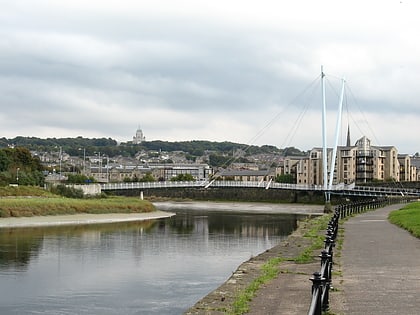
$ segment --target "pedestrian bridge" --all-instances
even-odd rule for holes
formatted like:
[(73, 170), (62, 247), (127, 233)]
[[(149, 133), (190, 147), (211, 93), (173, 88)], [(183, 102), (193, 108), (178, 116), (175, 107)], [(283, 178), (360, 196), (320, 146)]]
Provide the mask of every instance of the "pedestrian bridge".
[[(109, 183), (101, 184), (101, 191), (120, 190), (131, 190), (173, 188), (196, 188), (200, 189), (211, 188), (250, 188), (273, 189), (308, 191), (324, 191), (324, 187), (320, 185), (290, 184), (282, 183), (277, 183), (270, 181), (215, 181), (174, 181), (152, 182)], [(388, 187), (358, 186), (354, 184), (346, 185), (342, 183), (337, 185), (333, 185), (329, 192), (333, 194), (349, 196), (377, 197), (390, 196), (403, 196), (420, 197), (420, 189), (410, 189), (399, 187), (392, 188)]]

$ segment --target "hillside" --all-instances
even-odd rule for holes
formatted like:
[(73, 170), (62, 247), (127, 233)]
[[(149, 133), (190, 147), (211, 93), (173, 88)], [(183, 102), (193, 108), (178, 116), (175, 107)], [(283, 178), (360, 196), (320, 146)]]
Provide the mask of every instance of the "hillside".
[(19, 136), (11, 139), (0, 138), (0, 148), (6, 148), (11, 146), (20, 147), (24, 147), (32, 151), (47, 152), (56, 151), (59, 147), (65, 152), (73, 156), (92, 155), (96, 152), (100, 152), (111, 157), (120, 155), (134, 157), (137, 152), (142, 151), (163, 151), (168, 152), (181, 151), (193, 156), (200, 156), (211, 153), (233, 155), (231, 154), (248, 155), (262, 154), (293, 155), (302, 155), (305, 153), (293, 147), (281, 149), (271, 145), (256, 146), (229, 142), (216, 142), (199, 140), (175, 142), (171, 142), (158, 140), (145, 142), (135, 145), (130, 142), (118, 144), (116, 140), (109, 138), (92, 138), (94, 139), (80, 137), (74, 138), (50, 138), (44, 139), (33, 137), (23, 137)]

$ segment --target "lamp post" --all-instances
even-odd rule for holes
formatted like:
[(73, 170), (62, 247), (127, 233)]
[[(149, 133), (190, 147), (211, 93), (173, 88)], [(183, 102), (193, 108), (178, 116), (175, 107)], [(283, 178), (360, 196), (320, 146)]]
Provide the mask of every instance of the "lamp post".
[(98, 176), (100, 182), (102, 179), (102, 157), (100, 152), (93, 152), (96, 154), (94, 155), (98, 157), (98, 159), (99, 171), (97, 176)]
[(60, 148), (59, 153), (59, 181), (61, 181), (61, 172), (62, 156), (62, 148), (60, 145), (59, 150)]
[[(85, 168), (86, 162), (86, 150), (87, 149), (83, 148), (83, 175), (87, 174), (86, 173), (86, 166)], [(81, 150), (81, 148), (78, 149)]]
[(19, 172), (20, 168), (18, 167), (16, 170), (16, 183), (19, 184), (19, 181), (18, 183), (19, 179)]
[(107, 158), (106, 170), (106, 174), (107, 178), (106, 177), (106, 182), (109, 183), (109, 158), (107, 154), (106, 158)]

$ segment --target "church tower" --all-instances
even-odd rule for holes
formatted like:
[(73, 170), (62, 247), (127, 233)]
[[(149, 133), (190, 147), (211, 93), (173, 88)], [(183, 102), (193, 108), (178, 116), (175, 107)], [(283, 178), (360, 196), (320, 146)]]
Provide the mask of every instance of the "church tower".
[(348, 124), (347, 137), (346, 146), (349, 147), (351, 146), (350, 133), (350, 128)]

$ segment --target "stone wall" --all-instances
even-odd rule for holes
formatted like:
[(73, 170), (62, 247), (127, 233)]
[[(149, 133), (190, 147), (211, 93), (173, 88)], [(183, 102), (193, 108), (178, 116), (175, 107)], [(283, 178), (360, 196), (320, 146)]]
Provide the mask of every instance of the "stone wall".
[(97, 195), (101, 195), (101, 185), (99, 184), (80, 185), (79, 185), (76, 184), (72, 185), (66, 185), (67, 187), (71, 187), (76, 189), (80, 189), (82, 190), (84, 195), (95, 196)]
[(229, 201), (262, 202), (309, 203), (324, 203), (324, 197), (322, 192), (288, 190), (252, 188), (187, 188), (165, 188), (157, 189), (143, 189), (123, 190), (107, 191), (107, 193), (118, 195), (133, 196), (140, 196), (142, 190), (145, 199), (153, 197), (162, 197), (174, 199), (189, 199), (198, 200)]

